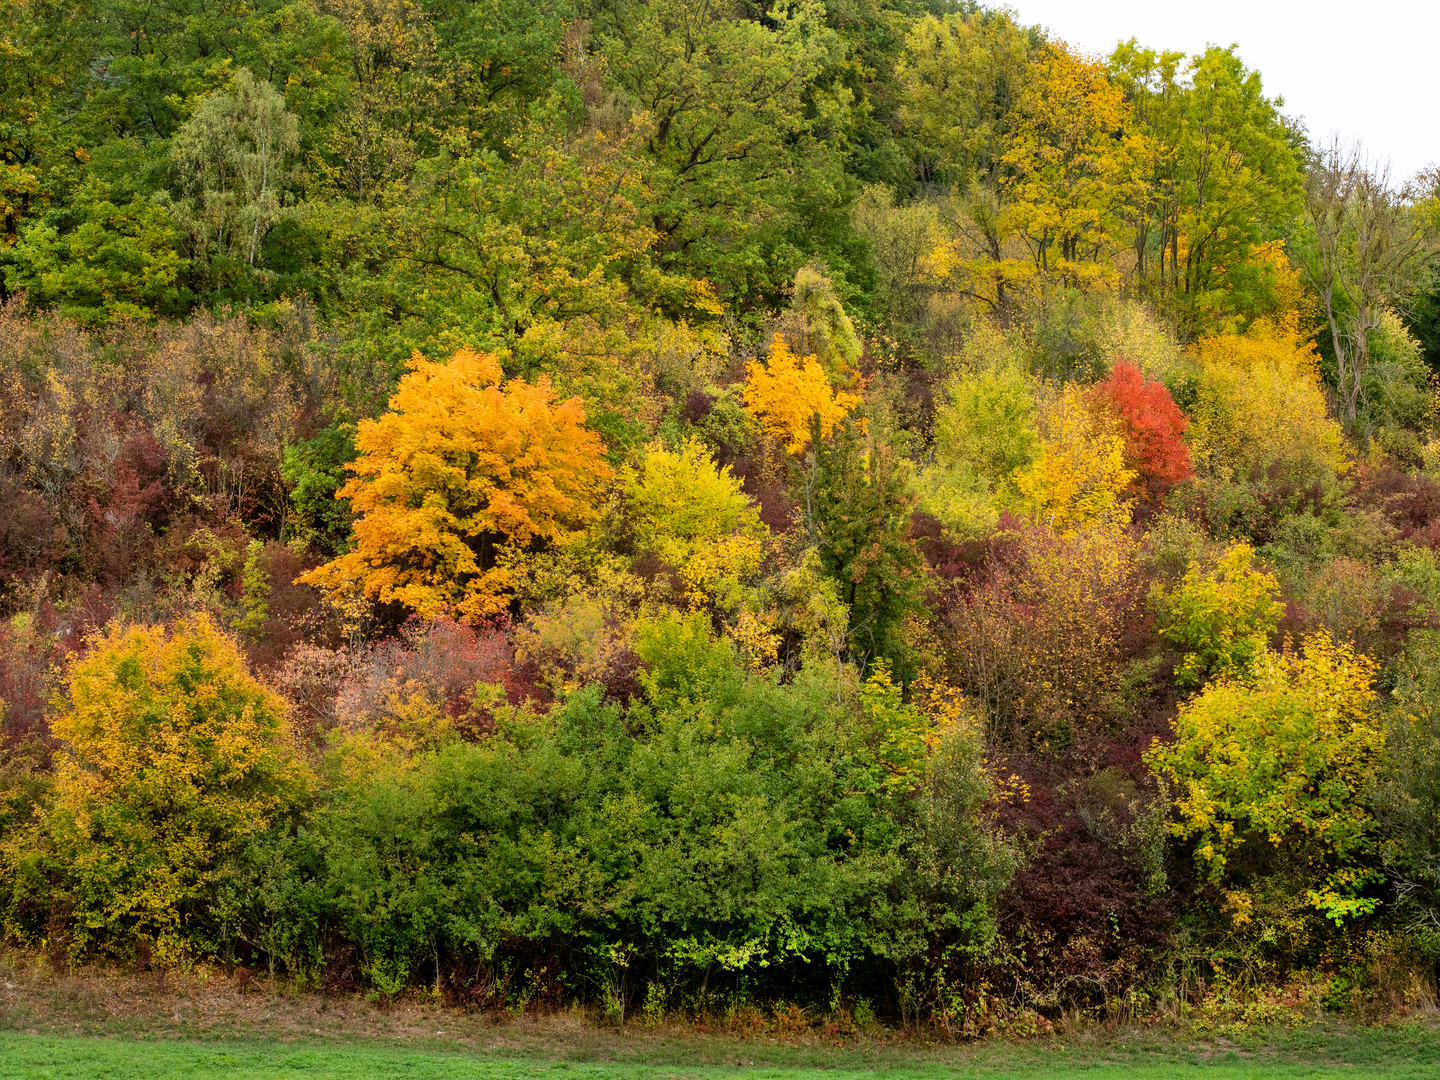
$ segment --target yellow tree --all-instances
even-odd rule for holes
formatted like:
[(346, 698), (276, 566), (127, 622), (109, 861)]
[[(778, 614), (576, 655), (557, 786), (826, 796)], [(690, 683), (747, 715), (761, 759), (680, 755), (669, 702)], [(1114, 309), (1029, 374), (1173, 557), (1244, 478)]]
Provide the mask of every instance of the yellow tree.
[(356, 474), (337, 494), (350, 500), (357, 517), (352, 550), (299, 579), (340, 595), (358, 586), (372, 601), (398, 604), (428, 617), (447, 606), (466, 619), (481, 618), (502, 610), (511, 577), (497, 561), (499, 547), (559, 541), (594, 514), (595, 498), (611, 476), (599, 437), (584, 427), (585, 414), (578, 397), (556, 403), (549, 381), (503, 380), (495, 357), (462, 349), (445, 365), (414, 354), (384, 416), (360, 423), (355, 440), (360, 457), (348, 467)]
[(248, 674), (238, 648), (204, 615), (195, 615), (170, 627), (112, 628), (70, 669), (63, 711), (51, 727), (61, 746), (56, 762), (54, 803), (40, 824), (42, 837), (26, 838), (21, 864), (52, 855), (60, 887), (74, 917), (72, 947), (78, 952), (96, 945), (130, 946), (137, 936), (155, 943), (157, 959), (166, 960), (212, 948), (200, 921), (223, 866), (252, 838), (305, 800), (314, 778), (299, 756), (283, 701)]
[(1086, 283), (1113, 274), (1110, 257), (1127, 244), (1126, 224), (1144, 193), (1140, 178), (1147, 140), (1132, 116), (1121, 89), (1109, 80), (1103, 63), (1079, 56), (1058, 42), (1032, 63), (1019, 106), (1020, 116), (1002, 158), (1009, 206), (1004, 210), (1010, 228), (1028, 246), (1036, 272), (1057, 273), (1070, 283)]
[(1128, 521), (1129, 507), (1121, 498), (1136, 474), (1124, 466), (1125, 442), (1119, 432), (1091, 407), (1082, 388), (1072, 385), (1041, 415), (1041, 448), (1031, 464), (1015, 477), (1022, 508), (1036, 520), (1064, 533), (1106, 518)]
[[(1231, 880), (1237, 853), (1268, 843), (1275, 848), (1311, 841), (1317, 852), (1310, 865), (1326, 876), (1306, 892), (1307, 901), (1339, 924), (1345, 917), (1372, 912), (1378, 901), (1357, 895), (1361, 886), (1378, 876), (1362, 863), (1373, 852), (1375, 824), (1363, 797), (1373, 784), (1386, 740), (1376, 709), (1374, 661), (1320, 632), (1306, 638), (1302, 652), (1260, 653), (1247, 677), (1224, 676), (1179, 709), (1172, 742), (1156, 741), (1145, 756), (1148, 765), (1173, 786), (1179, 818), (1171, 830), (1181, 838), (1194, 839), (1196, 862), (1209, 882), (1219, 885)], [(1241, 911), (1249, 902), (1239, 893)]]
[(1301, 484), (1332, 480), (1345, 466), (1345, 444), (1341, 426), (1330, 418), (1318, 371), (1319, 358), (1313, 344), (1300, 336), (1294, 316), (1283, 326), (1260, 321), (1244, 335), (1222, 334), (1200, 338), (1189, 350), (1200, 372), (1188, 436), (1192, 458), (1201, 471), (1228, 480), (1244, 480), (1271, 474)]
[(822, 435), (828, 437), (834, 426), (860, 402), (858, 395), (834, 391), (822, 366), (814, 355), (801, 358), (792, 353), (784, 338), (777, 334), (771, 341), (768, 365), (752, 360), (748, 366), (744, 398), (748, 411), (755, 415), (770, 434), (783, 443), (790, 454), (798, 454), (809, 444), (812, 418), (818, 416)]
[(718, 468), (708, 450), (698, 441), (688, 440), (677, 452), (653, 446), (636, 469), (628, 469), (623, 482), (626, 504), (638, 550), (654, 553), (674, 567), (687, 584), (691, 602), (699, 605), (714, 599), (722, 603), (733, 598), (742, 580), (760, 570), (768, 531), (728, 467)]

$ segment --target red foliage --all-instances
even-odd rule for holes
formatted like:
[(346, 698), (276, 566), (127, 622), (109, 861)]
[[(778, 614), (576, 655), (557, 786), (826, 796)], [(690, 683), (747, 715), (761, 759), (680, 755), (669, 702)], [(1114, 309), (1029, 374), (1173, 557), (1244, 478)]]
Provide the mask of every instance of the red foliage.
[(1126, 444), (1126, 465), (1138, 473), (1136, 486), (1142, 497), (1152, 497), (1194, 476), (1187, 445), (1181, 438), (1189, 423), (1162, 383), (1146, 380), (1136, 366), (1122, 359), (1117, 361), (1110, 376), (1094, 388), (1095, 398), (1115, 413), (1122, 422)]
[(428, 622), (412, 617), (398, 637), (375, 643), (355, 654), (337, 688), (335, 711), (345, 721), (365, 723), (384, 722), (397, 691), (404, 697), (419, 691), (440, 707), (444, 713), (480, 734), (493, 723), (487, 710), (472, 708), (478, 683), (500, 684), (505, 690), (510, 705), (537, 696), (533, 684), (515, 668), (511, 647), (504, 626), (473, 626), (443, 617)]
[(47, 760), (54, 745), (45, 716), (46, 705), (55, 689), (54, 678), (59, 658), (54, 610), (45, 604), (38, 616), (30, 615), (24, 620), (0, 621), (0, 754), (7, 758), (24, 749), (39, 750), (42, 762)]
[(53, 568), (64, 555), (64, 531), (56, 516), (39, 496), (29, 491), (16, 479), (0, 477), (0, 595), (6, 591), (5, 586), (17, 584)]
[(113, 463), (113, 473), (107, 484), (93, 477), (87, 504), (87, 537), (83, 562), (95, 577), (113, 584), (125, 580), (138, 565), (145, 565), (155, 536), (165, 532), (174, 500), (165, 485), (166, 455), (149, 429), (137, 423), (130, 428)]
[(1426, 476), (1409, 473), (1391, 460), (1361, 466), (1352, 495), (1353, 504), (1360, 508), (1379, 510), (1396, 530), (1397, 538), (1432, 547), (1440, 546), (1440, 486)]
[(1038, 990), (1051, 992), (1058, 1007), (1101, 1006), (1142, 980), (1149, 958), (1170, 944), (1178, 892), (1173, 887), (1152, 896), (1138, 823), (1157, 795), (1138, 754), (1162, 728), (1144, 725), (1114, 742), (1103, 739), (1077, 747), (1063, 760), (1041, 756), (1011, 755), (1003, 765), (1025, 779), (1030, 797), (1003, 802), (997, 816), (1008, 834), (1027, 837), (1029, 856), (999, 899), (999, 930), (1008, 948), (996, 951), (1000, 960), (992, 974), (994, 981), (1032, 982)]
[(1006, 509), (1000, 513), (997, 529), (985, 538), (956, 542), (946, 538), (941, 524), (937, 519), (923, 511), (916, 511), (911, 517), (908, 535), (940, 582), (948, 586), (958, 583), (965, 589), (971, 582), (980, 580), (993, 564), (1002, 563), (1015, 557), (1017, 538), (1027, 527), (1027, 523)]
[(741, 481), (744, 493), (757, 505), (762, 522), (775, 533), (784, 534), (794, 527), (797, 517), (797, 509), (783, 481), (770, 475), (760, 460), (754, 457), (739, 457), (730, 462), (721, 462), (730, 465), (732, 475)]

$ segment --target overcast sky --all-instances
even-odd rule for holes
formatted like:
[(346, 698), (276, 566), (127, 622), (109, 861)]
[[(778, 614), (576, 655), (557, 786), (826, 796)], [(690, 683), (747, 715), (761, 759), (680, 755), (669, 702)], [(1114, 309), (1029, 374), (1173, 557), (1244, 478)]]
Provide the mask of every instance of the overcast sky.
[(1009, 6), (1024, 24), (1039, 24), (1086, 52), (1108, 54), (1117, 42), (1133, 36), (1149, 48), (1197, 52), (1208, 43), (1236, 44), (1247, 66), (1260, 72), (1268, 96), (1283, 95), (1286, 113), (1303, 118), (1314, 142), (1325, 142), (1331, 134), (1360, 141), (1372, 155), (1389, 160), (1397, 180), (1440, 162), (1440, 0), (1191, 0), (1000, 0), (995, 6)]

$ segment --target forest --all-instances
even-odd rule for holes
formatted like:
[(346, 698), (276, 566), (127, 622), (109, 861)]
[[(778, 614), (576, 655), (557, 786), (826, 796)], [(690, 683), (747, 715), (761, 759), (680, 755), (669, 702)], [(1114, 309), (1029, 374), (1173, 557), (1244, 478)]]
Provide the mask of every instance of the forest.
[(1004, 10), (953, 0), (8, 0), (0, 20), (0, 937), (57, 969), (245, 968), (267, 985), (514, 1011), (580, 1006), (616, 1023), (783, 1008), (965, 1036), (1043, 1031), (1061, 1016), (1142, 1017), (1183, 1008), (1281, 1020), (1307, 1008), (1390, 1016), (1436, 996), (1440, 931), (1440, 172), (1398, 178), (1356, 144), (1318, 140), (1231, 47), (1186, 56), (1131, 41), (1092, 57)]

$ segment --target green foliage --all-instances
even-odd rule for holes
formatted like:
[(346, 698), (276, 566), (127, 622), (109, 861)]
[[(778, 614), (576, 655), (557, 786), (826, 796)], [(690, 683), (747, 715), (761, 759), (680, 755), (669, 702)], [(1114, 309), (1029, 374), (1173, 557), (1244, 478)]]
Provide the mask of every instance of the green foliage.
[(1386, 868), (1396, 888), (1400, 913), (1410, 926), (1433, 934), (1440, 921), (1440, 632), (1422, 629), (1412, 636), (1392, 675), (1395, 685), (1386, 722), (1387, 751), (1375, 798), (1376, 814), (1383, 839)]
[(762, 297), (775, 298), (817, 246), (816, 236), (832, 231), (835, 211), (847, 202), (847, 188), (831, 133), (845, 125), (844, 100), (812, 89), (824, 66), (843, 58), (843, 44), (824, 22), (824, 7), (810, 0), (772, 7), (764, 20), (747, 17), (741, 9), (686, 0), (607, 4), (598, 11), (593, 33), (619, 91), (650, 116), (645, 151), (654, 164), (657, 195), (650, 215), (659, 234), (658, 255), (662, 269), (712, 281), (724, 303), (747, 306)]
[[(863, 724), (855, 728), (834, 683), (806, 675), (784, 688), (761, 678), (726, 678), (691, 677), (705, 654), (722, 657), (694, 620), (641, 633), (657, 687), (642, 727), (588, 688), (545, 716), (503, 719), (494, 738), (475, 744), (452, 742), (411, 759), (349, 770), (346, 763), (311, 840), (324, 863), (319, 902), (359, 946), (369, 977), (384, 989), (432, 968), (438, 951), (490, 972), (504, 971), (516, 948), (561, 949), (573, 956), (573, 976), (592, 978), (633, 1002), (651, 977), (703, 988), (709, 980), (771, 980), (808, 963), (836, 981), (864, 960), (918, 958), (933, 933), (975, 947), (990, 932), (986, 909), (1012, 863), (978, 816), (989, 791), (976, 748), (955, 732), (935, 763), (938, 785), (926, 766), (910, 767), (915, 782), (898, 788), (888, 780), (892, 741), (872, 746)], [(916, 834), (902, 826), (923, 800), (934, 800)], [(923, 897), (903, 883), (917, 869), (925, 870)], [(676, 678), (689, 678), (687, 693), (677, 697)], [(919, 743), (906, 760), (927, 761)]]
[(936, 409), (935, 444), (937, 460), (947, 465), (965, 465), (977, 475), (997, 486), (1007, 483), (1015, 472), (1029, 465), (1038, 454), (1040, 440), (1036, 428), (1037, 410), (1033, 391), (1021, 371), (1010, 366), (956, 378), (947, 386), (947, 400)]
[(1151, 141), (1144, 166), (1150, 197), (1144, 202), (1133, 242), (1138, 274), (1174, 315), (1186, 339), (1208, 332), (1243, 329), (1256, 318), (1282, 311), (1294, 302), (1283, 257), (1277, 261), (1275, 243), (1285, 237), (1302, 204), (1301, 158), (1279, 100), (1265, 96), (1259, 73), (1246, 68), (1233, 49), (1213, 45), (1193, 57), (1142, 48), (1133, 39), (1118, 46), (1110, 60), (1111, 73), (1124, 86)]
[(269, 576), (262, 562), (265, 546), (260, 540), (251, 540), (247, 546), (244, 564), (241, 575), (240, 617), (236, 622), (236, 628), (242, 635), (253, 638), (263, 628), (269, 612), (268, 601), (270, 590)]
[(1180, 584), (1170, 594), (1156, 593), (1154, 602), (1161, 612), (1161, 634), (1184, 654), (1176, 673), (1177, 686), (1194, 688), (1209, 676), (1239, 676), (1264, 652), (1284, 610), (1276, 598), (1279, 586), (1273, 575), (1255, 565), (1254, 550), (1244, 543), (1233, 544), (1208, 572), (1192, 560)]
[(785, 336), (792, 352), (798, 356), (815, 356), (833, 382), (854, 379), (855, 370), (863, 351), (863, 344), (850, 317), (836, 293), (832, 280), (815, 263), (804, 267), (796, 274), (790, 305), (776, 322), (776, 330)]
[(622, 483), (636, 548), (642, 553), (654, 554), (674, 568), (685, 585), (692, 605), (711, 603), (727, 611), (738, 604), (748, 582), (759, 576), (769, 533), (728, 468), (718, 470), (708, 450), (696, 440), (688, 440), (675, 452), (652, 446), (638, 468), (629, 470)]
[(246, 296), (250, 291), (247, 275), (263, 286), (268, 276), (263, 269), (263, 241), (284, 214), (290, 172), (287, 161), (299, 148), (297, 119), (287, 110), (284, 96), (244, 67), (235, 72), (232, 88), (204, 96), (170, 142), (170, 154), (185, 194), (175, 208), (177, 220), (186, 233), (192, 271), (217, 297)]
[(709, 697), (713, 689), (731, 678), (736, 670), (734, 645), (726, 638), (716, 638), (706, 617), (698, 612), (685, 617), (674, 613), (641, 624), (637, 630), (635, 651), (646, 668), (640, 679), (652, 704), (663, 710), (695, 709)]
[(934, 157), (948, 179), (964, 188), (979, 180), (994, 180), (999, 174), (1003, 139), (1014, 119), (1012, 111), (1021, 92), (1030, 55), (1040, 46), (1040, 35), (1017, 25), (1008, 12), (976, 12), (924, 16), (913, 23), (896, 73), (902, 89), (902, 114), (925, 150)]
[(1016, 365), (1008, 364), (956, 377), (946, 387), (946, 400), (935, 411), (935, 463), (920, 473), (920, 506), (938, 519), (952, 537), (983, 536), (994, 528), (1001, 507), (1019, 500), (1014, 477), (1041, 453), (1034, 391)]
[(1394, 446), (1403, 446), (1406, 440), (1400, 432), (1421, 428), (1433, 418), (1434, 393), (1431, 368), (1427, 365), (1420, 342), (1408, 331), (1397, 314), (1387, 310), (1381, 318), (1379, 327), (1371, 333), (1369, 365), (1362, 382), (1357, 420), (1358, 429)]
[(654, 552), (678, 568), (706, 548), (738, 530), (753, 532), (761, 528), (757, 515), (728, 467), (718, 469), (709, 451), (695, 441), (686, 441), (677, 452), (655, 446), (647, 452), (638, 467), (626, 471), (623, 487), (637, 547), (643, 551)]
[(353, 424), (337, 423), (323, 429), (306, 441), (285, 447), (280, 470), (282, 478), (289, 487), (293, 514), (287, 525), (295, 536), (325, 554), (337, 554), (345, 550), (352, 518), (347, 502), (336, 495), (348, 478), (345, 467), (357, 457)]
[[(783, 998), (866, 1015), (932, 1016), (949, 1038), (1035, 1027), (1038, 1012), (1123, 1017), (1202, 961), (1224, 986), (1333, 963), (1332, 1002), (1347, 998), (1362, 963), (1350, 917), (1415, 953), (1436, 916), (1431, 626), (1440, 610), (1440, 516), (1426, 302), (1400, 304), (1425, 259), (1434, 198), (1397, 199), (1364, 169), (1312, 150), (1231, 49), (1188, 57), (1122, 44), (1106, 64), (1002, 10), (886, 0), (324, 1), (13, 0), (0, 18), (0, 830), (8, 931), (59, 952), (261, 961), (308, 984), (352, 978), (386, 996), (424, 985), (484, 1008), (588, 999), (612, 1019)], [(1381, 289), (1319, 273), (1322, 248), (1354, 263), (1362, 200), (1376, 225)], [(276, 699), (196, 610), (225, 619), (326, 768), (318, 800)], [(1171, 885), (1170, 793), (1205, 880), (1189, 894)], [(1139, 756), (1180, 701), (1176, 743)], [(1305, 655), (1269, 652), (1282, 617)], [(1317, 349), (1316, 313), (1337, 324)]]
[(6, 272), (9, 288), (28, 290), (36, 303), (52, 305), (83, 322), (91, 323), (124, 316), (146, 318), (184, 313), (190, 297), (180, 278), (188, 263), (179, 250), (179, 228), (163, 198), (134, 195), (117, 205), (112, 185), (97, 179), (86, 184), (67, 205), (55, 208), (27, 226), (11, 255), (12, 267)]
[(905, 468), (890, 448), (876, 442), (866, 446), (852, 423), (841, 425), (830, 443), (822, 441), (818, 421), (813, 428), (814, 458), (812, 488), (807, 505), (808, 526), (825, 573), (839, 585), (840, 597), (850, 610), (849, 652), (862, 660), (885, 658), (904, 679), (909, 676), (911, 661), (903, 640), (904, 618), (920, 609), (922, 583), (920, 558), (909, 536), (909, 521), (914, 502)]

